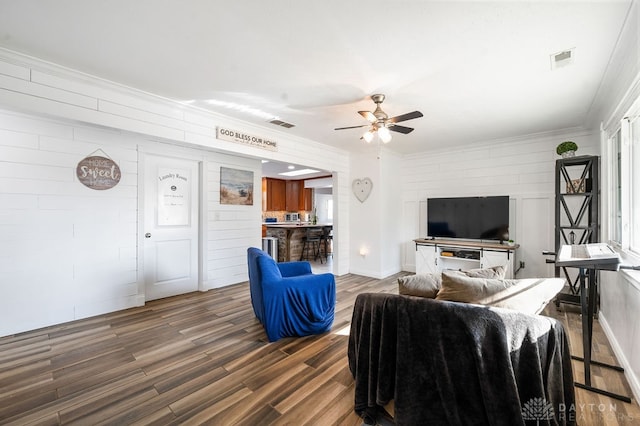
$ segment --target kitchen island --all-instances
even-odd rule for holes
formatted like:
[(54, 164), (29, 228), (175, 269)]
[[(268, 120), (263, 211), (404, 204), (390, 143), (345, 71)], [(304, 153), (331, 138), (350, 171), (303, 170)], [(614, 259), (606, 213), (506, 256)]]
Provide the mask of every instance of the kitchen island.
[(295, 222), (289, 223), (278, 222), (274, 223), (263, 223), (266, 228), (267, 237), (274, 237), (278, 239), (278, 261), (299, 261), (302, 255), (303, 239), (306, 235), (308, 229), (325, 229), (329, 231), (332, 229), (332, 223), (320, 223), (316, 224)]

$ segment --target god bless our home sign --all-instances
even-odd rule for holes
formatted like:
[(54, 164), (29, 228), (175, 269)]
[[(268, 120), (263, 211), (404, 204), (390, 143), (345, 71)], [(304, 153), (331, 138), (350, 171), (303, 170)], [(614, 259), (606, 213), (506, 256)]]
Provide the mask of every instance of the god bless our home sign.
[(112, 188), (119, 183), (121, 176), (121, 172), (119, 166), (111, 159), (105, 156), (94, 155), (93, 154), (81, 160), (76, 167), (76, 175), (81, 183), (89, 188), (96, 190), (104, 190)]

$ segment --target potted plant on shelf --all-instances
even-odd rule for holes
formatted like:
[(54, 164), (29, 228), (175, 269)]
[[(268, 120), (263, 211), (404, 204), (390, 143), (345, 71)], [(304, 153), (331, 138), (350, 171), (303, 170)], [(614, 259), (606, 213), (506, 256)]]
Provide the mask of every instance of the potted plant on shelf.
[(557, 146), (556, 150), (557, 154), (563, 157), (564, 158), (568, 157), (572, 157), (575, 155), (575, 151), (577, 151), (578, 147), (576, 143), (572, 141), (564, 141)]

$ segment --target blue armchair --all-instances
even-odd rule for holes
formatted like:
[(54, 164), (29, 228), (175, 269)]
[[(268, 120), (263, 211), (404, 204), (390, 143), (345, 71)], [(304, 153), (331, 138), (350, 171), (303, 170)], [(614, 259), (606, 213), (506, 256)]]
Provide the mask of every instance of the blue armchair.
[(269, 341), (276, 341), (284, 337), (318, 334), (328, 331), (333, 325), (336, 296), (335, 279), (332, 273), (313, 274), (309, 262), (303, 261), (277, 263), (265, 252), (251, 246), (247, 252), (250, 289), (252, 305), (256, 316), (263, 325)]

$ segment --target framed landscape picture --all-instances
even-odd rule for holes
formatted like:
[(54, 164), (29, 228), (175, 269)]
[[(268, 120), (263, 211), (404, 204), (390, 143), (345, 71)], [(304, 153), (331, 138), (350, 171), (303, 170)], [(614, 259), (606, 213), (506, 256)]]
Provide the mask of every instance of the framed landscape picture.
[(253, 205), (253, 171), (247, 171), (221, 167), (220, 170), (220, 204), (243, 205)]

